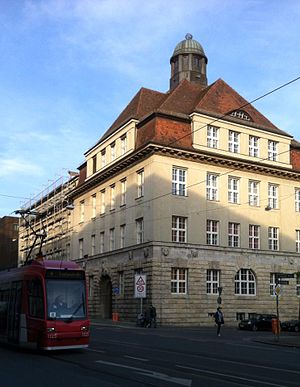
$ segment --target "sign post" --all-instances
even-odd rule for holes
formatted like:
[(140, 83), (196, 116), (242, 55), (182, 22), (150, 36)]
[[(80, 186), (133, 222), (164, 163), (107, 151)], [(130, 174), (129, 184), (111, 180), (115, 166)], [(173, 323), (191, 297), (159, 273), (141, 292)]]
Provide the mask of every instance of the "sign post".
[(134, 297), (136, 298), (140, 298), (140, 313), (144, 312), (143, 311), (143, 298), (146, 298), (146, 275), (144, 274), (137, 274), (135, 275), (134, 286), (135, 290)]

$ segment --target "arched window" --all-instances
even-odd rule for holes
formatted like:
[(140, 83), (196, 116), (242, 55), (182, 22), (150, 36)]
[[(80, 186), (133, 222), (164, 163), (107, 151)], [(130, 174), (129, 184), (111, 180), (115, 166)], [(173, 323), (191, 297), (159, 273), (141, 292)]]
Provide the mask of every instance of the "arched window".
[(230, 113), (231, 116), (244, 120), (249, 121), (253, 121), (249, 115), (249, 114), (242, 110), (235, 110)]
[(238, 295), (256, 295), (256, 282), (254, 273), (249, 269), (241, 269), (236, 273), (235, 278), (235, 294)]

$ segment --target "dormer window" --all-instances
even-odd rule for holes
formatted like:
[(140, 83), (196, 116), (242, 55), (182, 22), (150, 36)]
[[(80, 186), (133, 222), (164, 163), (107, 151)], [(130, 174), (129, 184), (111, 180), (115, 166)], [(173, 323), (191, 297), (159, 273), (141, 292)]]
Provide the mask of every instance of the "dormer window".
[(251, 117), (244, 111), (242, 110), (236, 110), (232, 112), (231, 111), (230, 116), (240, 119), (247, 121), (252, 121)]

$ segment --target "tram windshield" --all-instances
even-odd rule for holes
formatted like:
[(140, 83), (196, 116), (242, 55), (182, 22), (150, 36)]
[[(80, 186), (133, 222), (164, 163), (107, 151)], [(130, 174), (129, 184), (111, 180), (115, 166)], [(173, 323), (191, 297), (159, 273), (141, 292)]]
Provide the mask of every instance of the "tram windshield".
[(85, 281), (80, 279), (60, 279), (56, 278), (54, 279), (46, 278), (47, 306), (47, 319), (68, 319), (70, 322), (74, 319), (81, 319), (86, 317), (86, 304), (85, 285)]

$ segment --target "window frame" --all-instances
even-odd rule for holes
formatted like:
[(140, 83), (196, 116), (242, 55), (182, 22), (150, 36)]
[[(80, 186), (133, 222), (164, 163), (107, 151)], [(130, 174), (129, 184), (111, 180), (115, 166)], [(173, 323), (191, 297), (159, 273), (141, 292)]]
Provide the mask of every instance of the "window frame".
[(185, 295), (187, 294), (188, 280), (188, 269), (186, 268), (172, 267), (171, 270), (171, 294), (178, 295)]
[(236, 274), (234, 279), (235, 289), (234, 293), (238, 296), (256, 296), (256, 278), (254, 272), (250, 269), (241, 268)]
[(268, 229), (268, 246), (269, 250), (275, 251), (279, 251), (279, 227), (269, 226)]
[(219, 197), (218, 196), (219, 192), (218, 188), (219, 182), (219, 175), (215, 173), (207, 172), (206, 179), (206, 199), (210, 201), (218, 201)]
[(210, 148), (216, 149), (218, 148), (219, 138), (219, 128), (212, 125), (207, 125), (207, 147)]
[(172, 242), (177, 243), (186, 243), (187, 241), (187, 217), (172, 215), (172, 238)]
[(232, 222), (228, 222), (228, 246), (231, 247), (236, 248), (240, 247), (240, 223)]
[(228, 151), (232, 153), (240, 153), (240, 132), (229, 130), (228, 135)]
[(174, 166), (172, 168), (172, 195), (179, 196), (187, 196), (187, 170), (188, 169), (180, 167)]
[(206, 274), (206, 294), (211, 295), (217, 295), (218, 293), (218, 288), (220, 285), (220, 270), (214, 269), (207, 269)]
[(207, 219), (206, 224), (206, 244), (210, 246), (219, 246), (219, 222), (220, 221), (216, 220)]

